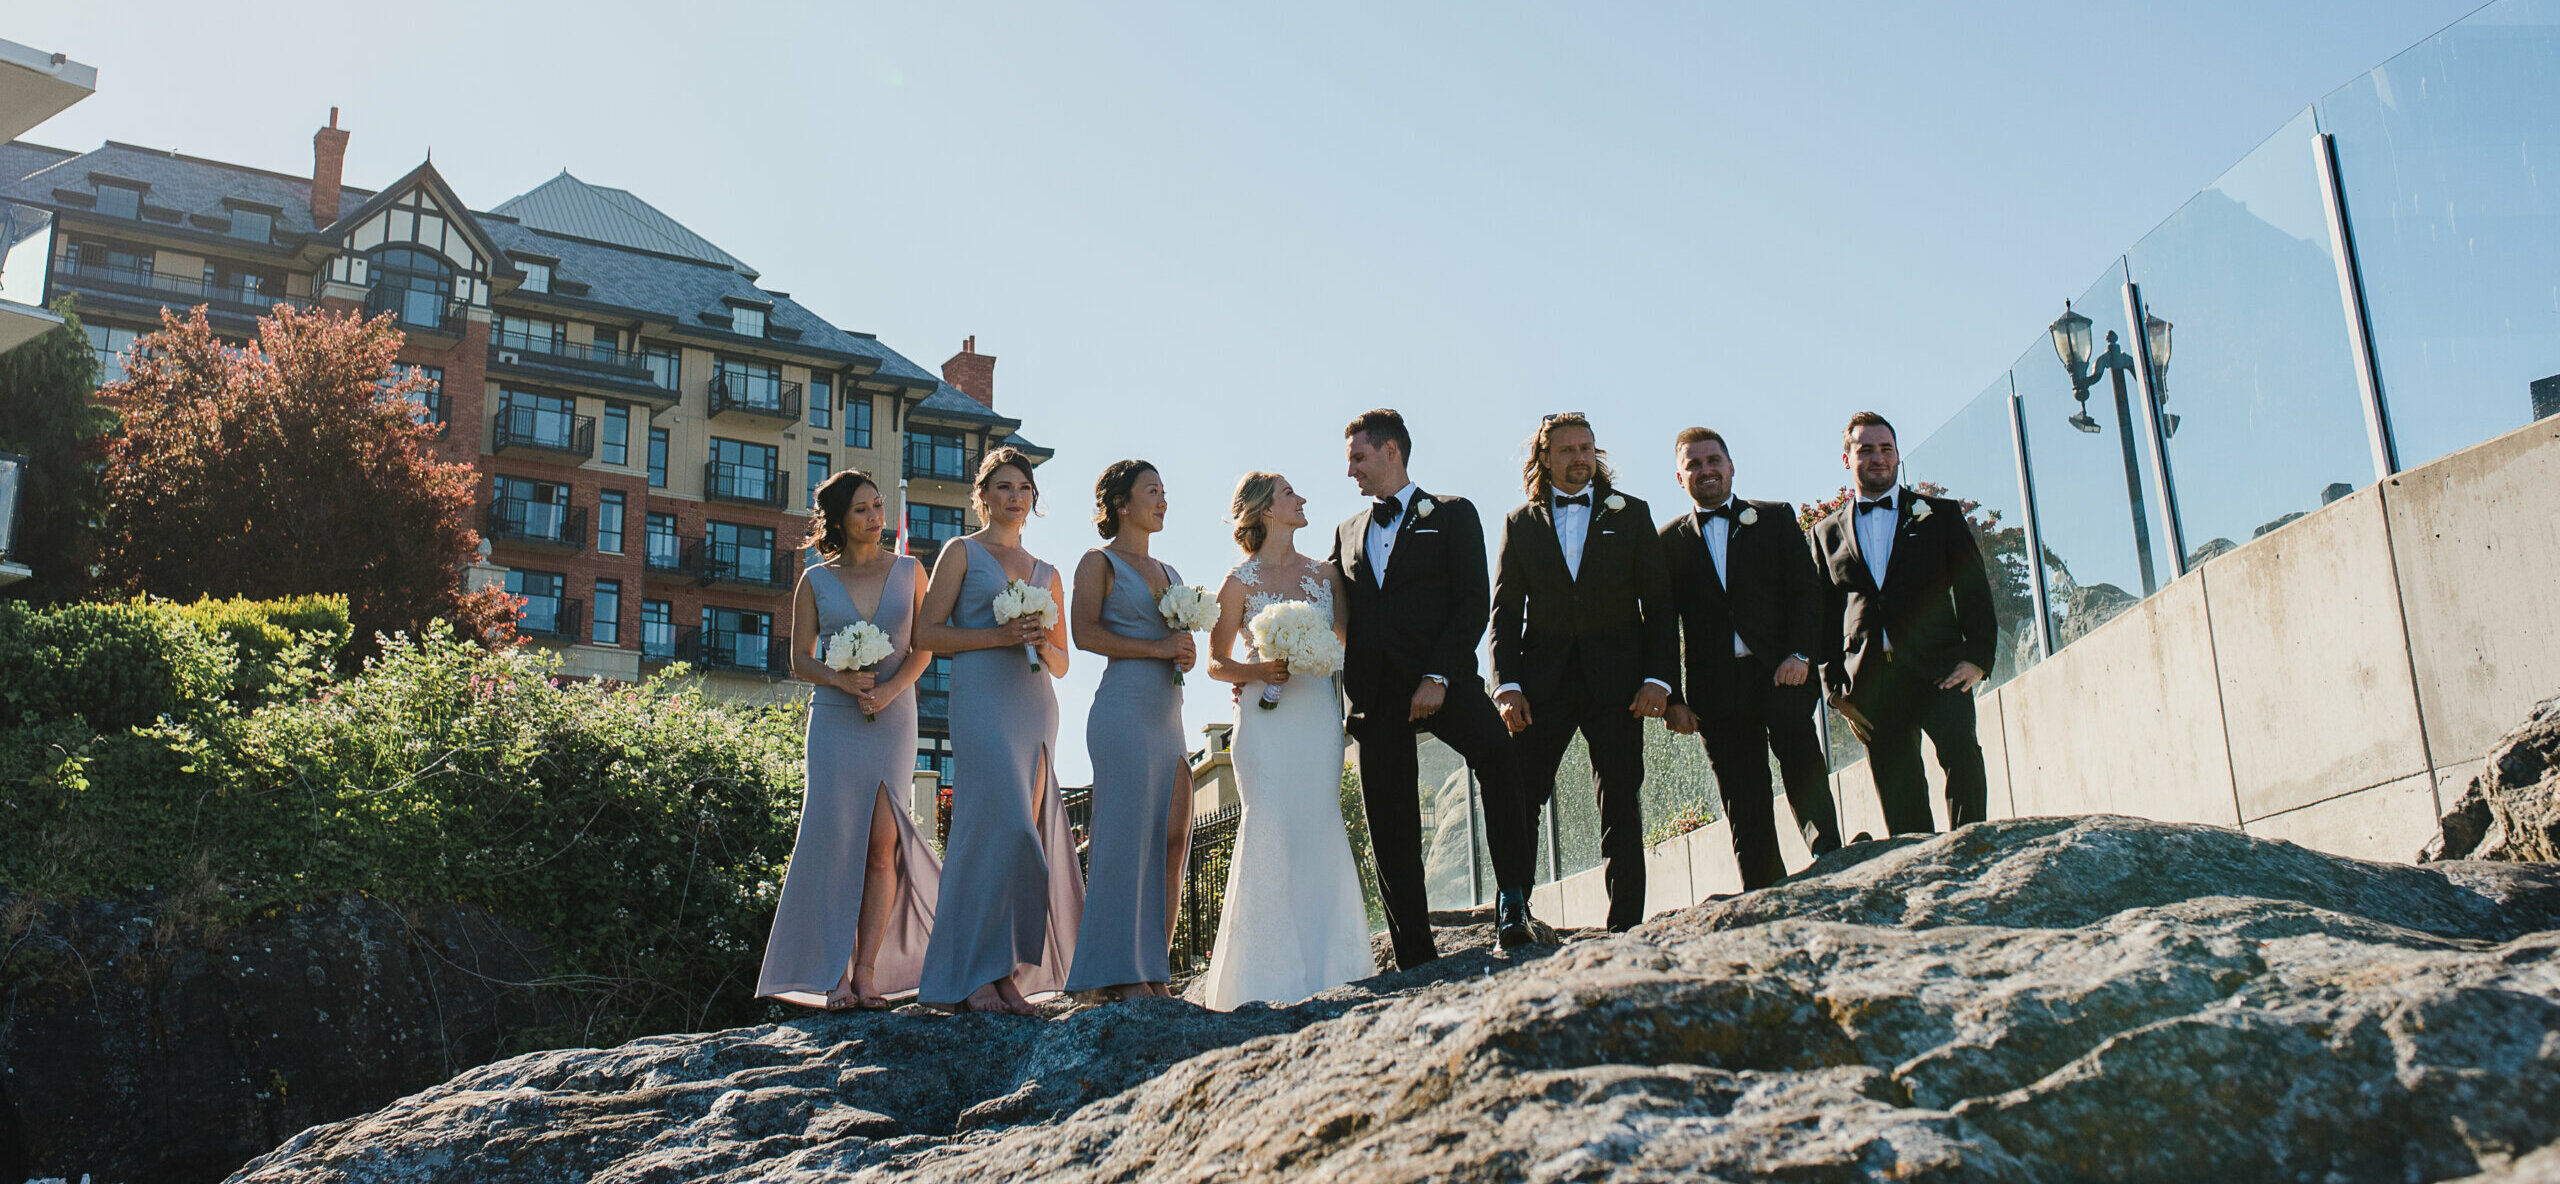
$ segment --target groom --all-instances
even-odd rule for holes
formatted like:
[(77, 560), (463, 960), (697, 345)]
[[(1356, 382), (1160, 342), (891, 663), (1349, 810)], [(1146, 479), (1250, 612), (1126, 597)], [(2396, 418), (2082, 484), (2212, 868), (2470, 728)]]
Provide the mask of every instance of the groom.
[(1486, 811), (1486, 830), (1496, 875), (1498, 939), (1507, 948), (1531, 941), (1528, 899), (1535, 853), (1534, 834), (1512, 771), (1509, 735), (1482, 687), (1475, 654), (1487, 624), (1490, 597), (1484, 540), (1476, 510), (1464, 499), (1435, 497), (1420, 490), (1406, 474), (1412, 441), (1398, 412), (1382, 408), (1361, 414), (1345, 430), (1349, 475), (1374, 504), (1338, 527), (1330, 559), (1347, 578), (1347, 642), (1342, 684), (1350, 705), (1345, 728), (1354, 741), (1383, 903), (1400, 969), (1436, 958), (1425, 891), (1418, 793), (1417, 733), (1430, 732), (1460, 754), (1477, 776)]

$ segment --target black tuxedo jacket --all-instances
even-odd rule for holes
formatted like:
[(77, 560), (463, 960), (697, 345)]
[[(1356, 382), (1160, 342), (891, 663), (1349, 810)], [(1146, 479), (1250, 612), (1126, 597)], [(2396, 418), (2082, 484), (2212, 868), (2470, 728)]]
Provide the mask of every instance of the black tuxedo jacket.
[(1816, 548), (1828, 586), (1826, 618), (1839, 644), (1837, 658), (1825, 668), (1826, 686), (1860, 698), (1884, 666), (1885, 634), (1890, 632), (1897, 664), (1908, 662), (1912, 671), (1934, 683), (1968, 660), (1986, 672), (1992, 668), (1997, 648), (1997, 623), (1992, 592), (1979, 548), (1958, 501), (1921, 495), (1904, 486), (1898, 491), (1894, 542), (1882, 586), (1872, 578), (1854, 528), (1855, 499), (1815, 525)]
[(1401, 720), (1415, 688), (1427, 674), (1443, 677), (1454, 692), (1480, 684), (1475, 652), (1486, 628), (1489, 594), (1485, 546), (1478, 514), (1467, 500), (1418, 492), (1395, 524), (1396, 540), (1383, 582), (1367, 558), (1366, 539), (1373, 513), (1365, 509), (1337, 527), (1331, 559), (1346, 575), (1346, 651), (1341, 683), (1355, 715), (1386, 708)]
[(1754, 515), (1753, 523), (1733, 522), (1728, 529), (1726, 575), (1720, 581), (1697, 514), (1683, 513), (1661, 527), (1661, 542), (1669, 572), (1673, 598), (1686, 639), (1684, 658), (1687, 699), (1694, 704), (1710, 704), (1734, 674), (1733, 638), (1737, 633), (1756, 658), (1771, 665), (1800, 653), (1817, 666), (1831, 659), (1838, 642), (1822, 628), (1825, 589), (1793, 509), (1785, 502), (1736, 500)]
[[(1496, 685), (1517, 683), (1534, 709), (1556, 691), (1568, 663), (1578, 656), (1585, 683), (1595, 694), (1631, 700), (1644, 679), (1653, 678), (1677, 689), (1677, 623), (1670, 606), (1670, 586), (1649, 509), (1642, 500), (1597, 486), (1578, 575), (1568, 568), (1548, 501), (1515, 508), (1505, 519), (1493, 590), (1493, 680)], [(1611, 497), (1624, 499), (1620, 509), (1606, 507)]]

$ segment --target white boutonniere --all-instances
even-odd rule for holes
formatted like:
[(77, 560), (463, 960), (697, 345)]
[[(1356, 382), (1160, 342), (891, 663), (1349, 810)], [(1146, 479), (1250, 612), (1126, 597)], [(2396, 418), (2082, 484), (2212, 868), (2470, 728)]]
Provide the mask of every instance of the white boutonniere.
[(1611, 511), (1619, 511), (1625, 508), (1625, 500), (1621, 495), (1611, 494), (1603, 502), (1604, 507)]
[(1427, 497), (1418, 497), (1414, 506), (1414, 513), (1417, 520), (1429, 517), (1436, 508), (1436, 503)]
[(1912, 521), (1917, 522), (1925, 520), (1931, 514), (1931, 506), (1927, 501), (1914, 498), (1911, 515)]
[(1758, 519), (1756, 508), (1746, 504), (1739, 512), (1737, 520), (1740, 525), (1748, 526), (1756, 523)]

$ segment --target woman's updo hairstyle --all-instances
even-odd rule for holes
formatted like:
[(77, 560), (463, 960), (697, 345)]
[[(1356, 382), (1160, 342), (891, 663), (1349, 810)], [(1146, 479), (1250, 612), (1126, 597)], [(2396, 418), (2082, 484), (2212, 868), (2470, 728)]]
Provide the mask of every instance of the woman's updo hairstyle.
[(1256, 554), (1268, 539), (1268, 530), (1263, 520), (1276, 502), (1282, 479), (1278, 473), (1254, 471), (1246, 474), (1239, 480), (1231, 500), (1229, 520), (1233, 527), (1233, 538), (1246, 554)]
[(833, 474), (820, 483), (815, 492), (815, 510), (807, 536), (801, 542), (802, 548), (815, 547), (821, 554), (833, 557), (844, 552), (848, 542), (843, 526), (843, 519), (866, 486), (877, 488), (877, 482), (865, 472), (848, 468)]
[(973, 482), (972, 501), (976, 504), (981, 522), (991, 519), (986, 512), (985, 492), (998, 471), (1008, 466), (1018, 469), (1033, 491), (1032, 508), (1034, 515), (1040, 512), (1039, 491), (1033, 463), (1027, 454), (1015, 447), (1008, 445), (987, 450), (979, 465)]
[(1114, 540), (1120, 532), (1120, 516), (1134, 494), (1134, 487), (1144, 475), (1157, 471), (1153, 465), (1141, 459), (1125, 459), (1114, 463), (1103, 471), (1096, 484), (1094, 524), (1103, 540)]

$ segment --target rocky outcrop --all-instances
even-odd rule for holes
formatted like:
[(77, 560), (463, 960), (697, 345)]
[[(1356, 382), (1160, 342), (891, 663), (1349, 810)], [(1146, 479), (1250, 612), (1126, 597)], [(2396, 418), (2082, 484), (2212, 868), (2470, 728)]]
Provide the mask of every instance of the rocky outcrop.
[(574, 1030), (564, 994), (533, 987), (545, 959), (532, 938), (475, 909), (449, 905), (402, 912), (363, 896), (350, 896), (225, 926), (176, 919), (176, 904), (85, 902), (66, 907), (0, 899), (12, 938), (0, 973), (0, 1165), (10, 1182), (35, 1174), (127, 1184), (214, 1182), (304, 1127), (366, 1112), (465, 1069), (533, 1045), (528, 1032)]
[(2452, 810), (2442, 819), (2440, 836), (2421, 858), (2544, 861), (2560, 860), (2560, 696), (2540, 703), (2526, 723), (2492, 747), (2479, 774), (2474, 777)]
[(1297, 1006), (1210, 1014), (1171, 1000), (1067, 1010), (1044, 1019), (899, 1013), (810, 1017), (785, 1024), (525, 1056), (483, 1067), (362, 1118), (305, 1131), (240, 1173), (243, 1183), (409, 1182), (1272, 1179), (2295, 1180), (2527, 1179), (2560, 1139), (2560, 867), (2510, 863), (2371, 864), (2205, 827), (2091, 817), (2015, 820), (1843, 849), (1781, 886), (1677, 913), (1620, 936), (1580, 934), (1517, 958), (1474, 941), (1429, 967), (1354, 984)]

